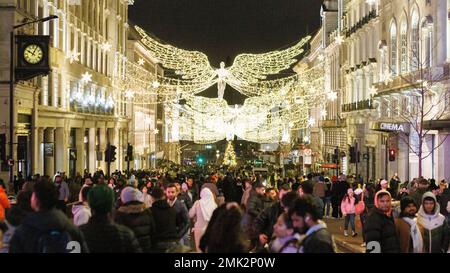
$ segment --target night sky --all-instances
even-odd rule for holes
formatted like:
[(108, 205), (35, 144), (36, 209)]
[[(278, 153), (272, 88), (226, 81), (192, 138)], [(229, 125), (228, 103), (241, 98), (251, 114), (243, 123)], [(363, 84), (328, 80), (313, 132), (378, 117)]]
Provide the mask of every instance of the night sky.
[[(129, 6), (129, 18), (132, 23), (141, 26), (148, 32), (164, 41), (180, 48), (204, 52), (209, 58), (212, 67), (219, 67), (220, 61), (225, 61), (228, 66), (232, 65), (233, 58), (240, 53), (260, 53), (287, 47), (297, 42), (304, 36), (315, 32), (320, 25), (320, 7), (323, 0), (135, 0), (134, 6)], [(245, 97), (227, 88), (225, 98), (230, 104), (241, 103)], [(201, 95), (210, 96), (217, 96), (215, 87)]]

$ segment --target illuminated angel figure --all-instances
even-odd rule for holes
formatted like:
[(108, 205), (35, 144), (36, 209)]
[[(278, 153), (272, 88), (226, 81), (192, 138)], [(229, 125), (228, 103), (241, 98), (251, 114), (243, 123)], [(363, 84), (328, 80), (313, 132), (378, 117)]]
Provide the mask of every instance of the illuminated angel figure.
[(284, 70), (288, 69), (298, 61), (294, 58), (303, 52), (304, 45), (312, 38), (308, 36), (287, 49), (258, 54), (241, 54), (236, 57), (231, 67), (225, 69), (225, 62), (221, 63), (218, 69), (212, 67), (209, 62), (208, 58), (204, 53), (196, 51), (191, 51), (178, 48), (168, 44), (164, 44), (151, 37), (140, 27), (136, 26), (135, 28), (142, 37), (141, 41), (164, 68), (172, 70), (179, 76), (180, 76), (185, 84), (198, 86), (200, 88), (192, 88), (196, 94), (202, 91), (217, 83), (218, 85), (218, 97), (223, 98), (224, 91), (227, 83), (240, 92), (245, 92), (248, 88), (257, 84), (261, 81), (266, 80), (267, 76), (277, 74)]

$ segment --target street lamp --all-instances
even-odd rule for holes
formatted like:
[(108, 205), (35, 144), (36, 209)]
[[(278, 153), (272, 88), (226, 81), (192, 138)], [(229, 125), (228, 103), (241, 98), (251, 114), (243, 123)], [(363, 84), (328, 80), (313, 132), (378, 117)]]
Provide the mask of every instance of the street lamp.
[[(14, 63), (14, 40), (15, 36), (14, 32), (15, 30), (27, 25), (44, 22), (59, 18), (55, 14), (47, 17), (28, 22), (13, 26), (12, 30), (10, 33), (10, 81), (9, 80), (10, 88), (10, 117), (9, 140), (9, 147), (10, 161), (14, 162), (14, 155), (13, 151), (14, 147), (14, 88), (14, 84), (15, 80), (14, 69), (15, 64)], [(13, 183), (14, 164), (9, 164), (9, 172), (10, 184)]]

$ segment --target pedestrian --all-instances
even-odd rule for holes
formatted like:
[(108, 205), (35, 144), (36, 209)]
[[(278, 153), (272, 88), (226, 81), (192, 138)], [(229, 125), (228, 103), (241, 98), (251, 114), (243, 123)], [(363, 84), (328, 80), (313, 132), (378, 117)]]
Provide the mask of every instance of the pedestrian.
[(91, 210), (88, 203), (88, 197), (89, 191), (93, 188), (89, 186), (85, 187), (83, 187), (80, 193), (81, 195), (81, 200), (76, 204), (72, 206), (73, 221), (76, 226), (80, 226), (86, 224), (89, 220), (92, 215)]
[(251, 239), (253, 248), (257, 246), (258, 236), (256, 233), (254, 222), (257, 216), (263, 211), (264, 207), (264, 200), (265, 186), (260, 182), (255, 182), (254, 188), (251, 193), (246, 206), (247, 208), (244, 221), (245, 225), (245, 229), (249, 238)]
[(324, 213), (323, 211), (324, 218), (330, 218), (331, 216), (331, 204), (332, 192), (331, 190), (332, 184), (329, 178), (327, 176), (324, 180), (325, 186), (325, 196), (323, 200), (324, 204)]
[(437, 197), (439, 202), (440, 208), (440, 213), (446, 217), (448, 222), (449, 222), (450, 218), (450, 190), (445, 180), (441, 180), (439, 185), (440, 189), (439, 190), (439, 194)]
[(6, 193), (6, 188), (3, 184), (1, 185), (0, 186), (0, 223), (4, 222), (5, 220), (5, 211), (11, 207), (8, 197)]
[(200, 248), (202, 252), (207, 253), (248, 253), (250, 249), (248, 244), (246, 235), (241, 226), (242, 217), (243, 215), (242, 211), (237, 203), (231, 202), (232, 203), (227, 203), (220, 206), (214, 211), (206, 230), (200, 241)]
[(424, 239), (424, 249), (423, 249), (425, 253), (444, 253), (448, 250), (450, 241), (450, 229), (446, 217), (440, 214), (440, 207), (434, 194), (430, 192), (426, 192), (422, 198), (422, 204), (419, 210), (417, 220), (418, 225)]
[(92, 216), (86, 225), (79, 226), (85, 237), (88, 248), (91, 253), (138, 253), (143, 252), (132, 230), (122, 225), (117, 224), (113, 221), (112, 214), (115, 198), (113, 190), (104, 183), (100, 183), (93, 187), (88, 194), (88, 202), (92, 212)]
[(422, 204), (422, 199), (423, 195), (427, 192), (429, 187), (429, 181), (423, 178), (419, 178), (416, 184), (417, 184), (416, 187), (415, 191), (414, 191), (409, 195), (415, 200), (416, 204)]
[(213, 193), (207, 188), (204, 188), (200, 194), (200, 199), (196, 201), (192, 207), (189, 212), (189, 217), (194, 220), (194, 237), (196, 249), (197, 252), (201, 252), (200, 245), (200, 240), (205, 232), (212, 215), (217, 206), (215, 202)]
[(155, 230), (152, 243), (152, 252), (157, 253), (161, 253), (174, 252), (175, 250), (180, 248), (180, 238), (177, 231), (177, 212), (174, 208), (170, 206), (166, 200), (166, 197), (163, 190), (159, 187), (155, 187), (150, 194), (152, 198), (152, 207), (150, 208), (154, 219), (155, 225)]
[(272, 237), (273, 231), (273, 227), (277, 221), (278, 217), (284, 212), (288, 210), (287, 209), (292, 202), (292, 200), (298, 197), (296, 193), (291, 191), (290, 185), (287, 183), (280, 185), (278, 197), (279, 200), (270, 207), (262, 211), (256, 218), (254, 222), (255, 233), (258, 234), (258, 245), (257, 250), (261, 249), (269, 242)]
[(395, 225), (392, 214), (391, 203), (392, 200), (389, 192), (385, 190), (381, 190), (376, 193), (374, 198), (375, 206), (369, 213), (366, 219), (365, 230), (365, 240), (367, 248), (366, 251), (369, 252), (373, 249), (369, 249), (373, 244), (377, 244), (381, 253), (400, 253), (400, 247)]
[(400, 246), (400, 251), (403, 253), (422, 253), (423, 249), (423, 239), (420, 231), (418, 227), (417, 222), (416, 214), (418, 210), (413, 198), (406, 196), (400, 200), (401, 206), (401, 212), (399, 218), (395, 219), (395, 223)]
[(141, 190), (140, 190), (142, 194), (142, 202), (143, 202), (145, 207), (147, 208), (151, 207), (151, 197), (148, 193), (149, 191), (148, 182), (147, 185), (145, 185), (141, 186)]
[(248, 200), (252, 191), (252, 183), (250, 179), (246, 179), (244, 182), (244, 188), (245, 186), (244, 192), (241, 199), (241, 206), (245, 212), (247, 209), (246, 205), (247, 207)]
[(339, 219), (342, 215), (342, 213), (340, 209), (339, 208), (340, 204), (339, 193), (339, 185), (336, 177), (334, 177), (332, 181), (331, 190), (331, 195), (332, 213), (332, 217), (335, 219)]
[(142, 193), (133, 187), (125, 187), (121, 193), (121, 198), (123, 205), (119, 207), (115, 215), (115, 222), (131, 229), (134, 233), (143, 253), (150, 253), (152, 248), (152, 238), (155, 232), (155, 224), (151, 210), (142, 202), (143, 198)]
[(272, 240), (269, 245), (269, 251), (272, 253), (297, 253), (297, 248), (296, 244), (298, 243), (298, 239), (295, 235), (294, 227), (292, 221), (287, 213), (283, 212), (278, 218), (276, 222), (273, 227), (273, 234), (274, 236)]
[(53, 182), (54, 180), (54, 184), (57, 188), (59, 193), (58, 203), (57, 208), (61, 210), (64, 213), (66, 213), (66, 205), (69, 199), (70, 193), (68, 185), (63, 179), (61, 174), (57, 173), (54, 177)]
[(166, 186), (165, 191), (166, 196), (168, 204), (175, 209), (176, 213), (176, 225), (177, 233), (181, 243), (186, 246), (190, 246), (189, 239), (189, 230), (190, 224), (188, 212), (186, 205), (182, 201), (178, 199), (178, 192), (175, 183), (171, 183)]
[(74, 226), (66, 216), (60, 210), (56, 209), (58, 202), (58, 198), (60, 194), (54, 184), (48, 181), (42, 180), (34, 184), (31, 199), (31, 207), (34, 212), (29, 214), (23, 221), (21, 225), (16, 229), (11, 239), (9, 249), (9, 253), (63, 253), (68, 252), (67, 245), (69, 242), (74, 241), (78, 243), (80, 252), (87, 252), (88, 249), (82, 233), (78, 228)]
[(18, 194), (16, 199), (17, 201), (15, 205), (12, 205), (10, 209), (6, 215), (5, 224), (6, 228), (7, 228), (3, 234), (3, 238), (2, 241), (3, 245), (0, 249), (0, 253), (9, 253), (9, 247), (10, 241), (15, 232), (16, 229), (21, 225), (24, 220), (29, 214), (33, 212), (31, 205), (31, 201), (32, 191), (28, 191), (20, 190)]
[(293, 204), (289, 209), (289, 216), (292, 222), (296, 232), (299, 236), (299, 240), (297, 244), (297, 253), (335, 253), (334, 243), (332, 237), (328, 231), (325, 223), (319, 219), (318, 210), (315, 206), (312, 196), (306, 194), (295, 200)]
[(177, 197), (180, 201), (184, 203), (188, 211), (193, 205), (193, 203), (191, 198), (188, 192), (188, 187), (186, 183), (183, 183), (180, 188), (180, 190)]
[(300, 192), (300, 196), (304, 194), (306, 195), (310, 195), (314, 203), (314, 206), (317, 210), (318, 219), (323, 219), (324, 204), (321, 198), (313, 195), (313, 190), (314, 188), (313, 183), (311, 180), (307, 180), (301, 184), (299, 188)]
[(398, 193), (399, 187), (401, 183), (400, 179), (399, 178), (397, 173), (395, 173), (393, 177), (391, 179), (389, 183), (389, 187), (391, 195), (394, 198), (392, 199), (397, 199), (398, 197)]
[(352, 237), (356, 237), (357, 235), (355, 227), (355, 215), (356, 217), (355, 208), (355, 200), (354, 193), (352, 188), (347, 189), (347, 193), (344, 197), (341, 202), (341, 207), (342, 213), (345, 218), (344, 231), (344, 236), (348, 238), (348, 229), (349, 223), (350, 223), (352, 231)]

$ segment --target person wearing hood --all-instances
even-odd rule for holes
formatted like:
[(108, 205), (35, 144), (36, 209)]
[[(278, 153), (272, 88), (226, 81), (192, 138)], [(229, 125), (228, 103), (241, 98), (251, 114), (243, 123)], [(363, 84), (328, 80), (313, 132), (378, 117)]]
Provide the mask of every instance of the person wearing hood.
[(80, 193), (81, 197), (81, 198), (77, 204), (76, 204), (72, 207), (73, 221), (76, 226), (80, 226), (87, 223), (89, 220), (91, 216), (91, 210), (88, 203), (88, 194), (92, 187), (88, 186), (87, 187), (83, 187)]
[(352, 237), (356, 237), (357, 235), (355, 227), (356, 207), (355, 209), (356, 201), (354, 195), (353, 188), (348, 188), (347, 193), (344, 197), (341, 202), (341, 206), (340, 207), (342, 211), (342, 213), (345, 218), (344, 232), (344, 236), (348, 237), (348, 229), (349, 223), (350, 223), (352, 230)]
[(152, 237), (154, 236), (155, 228), (155, 224), (151, 210), (147, 208), (143, 202), (143, 196), (141, 192), (132, 187), (125, 187), (121, 193), (121, 199), (123, 203), (116, 212), (115, 217), (115, 222), (131, 229), (134, 233), (138, 241), (141, 248), (144, 253), (150, 253), (152, 245)]
[(450, 237), (450, 231), (447, 220), (440, 212), (440, 207), (435, 195), (430, 192), (426, 192), (422, 198), (422, 204), (419, 210), (417, 220), (418, 226), (424, 240), (423, 248), (423, 252), (428, 253), (445, 253), (449, 247)]
[(399, 218), (395, 219), (395, 223), (400, 245), (400, 251), (403, 253), (422, 253), (423, 249), (423, 239), (420, 231), (417, 224), (417, 220), (416, 216), (417, 210), (417, 206), (414, 201), (414, 199), (408, 196), (404, 196), (400, 201), (401, 208), (401, 212)]
[(288, 212), (290, 218), (297, 233), (296, 236), (298, 240), (296, 244), (297, 253), (335, 253), (335, 246), (331, 235), (328, 231), (325, 223), (319, 219), (318, 209), (315, 206), (312, 196), (306, 194), (295, 200)]
[[(34, 212), (29, 214), (23, 221), (21, 225), (17, 228), (11, 239), (9, 249), (9, 253), (39, 253), (46, 252), (47, 245), (42, 242), (49, 242), (48, 238), (54, 236), (55, 231), (58, 231), (60, 235), (68, 235), (71, 241), (75, 241), (79, 243), (81, 252), (88, 252), (87, 246), (81, 231), (71, 223), (69, 219), (60, 210), (56, 209), (59, 193), (54, 184), (48, 181), (42, 181), (35, 183), (31, 197), (31, 207)], [(53, 249), (50, 251), (64, 252), (68, 251), (65, 249)], [(67, 238), (67, 236), (58, 236), (58, 239)]]
[(365, 242), (367, 246), (366, 252), (373, 251), (370, 248), (374, 242), (379, 244), (381, 253), (400, 253), (400, 247), (392, 212), (391, 202), (392, 200), (390, 193), (384, 189), (375, 193), (374, 202), (375, 207), (371, 210), (366, 218), (365, 229)]
[(58, 173), (54, 176), (53, 180), (59, 192), (59, 195), (57, 207), (58, 208), (64, 213), (66, 213), (66, 205), (69, 200), (70, 192), (68, 185), (63, 179), (62, 175)]
[(194, 220), (195, 224), (194, 225), (194, 234), (195, 244), (197, 252), (201, 252), (200, 247), (200, 240), (204, 233), (207, 227), (212, 215), (214, 211), (218, 207), (214, 199), (214, 195), (209, 188), (203, 188), (200, 194), (200, 199), (196, 201), (192, 207), (189, 211), (189, 217)]
[(33, 212), (31, 205), (31, 201), (32, 191), (27, 191), (19, 190), (17, 197), (17, 202), (14, 206), (13, 204), (10, 209), (6, 215), (5, 224), (7, 228), (3, 235), (3, 240), (2, 238), (3, 245), (0, 249), (0, 253), (9, 253), (9, 244), (11, 239), (14, 234), (15, 230), (21, 225), (24, 220), (29, 214)]
[(125, 226), (117, 224), (113, 221), (112, 213), (114, 202), (114, 192), (105, 184), (99, 184), (91, 189), (88, 195), (88, 202), (92, 212), (92, 216), (89, 220), (87, 224), (80, 226), (80, 229), (83, 233), (90, 252), (93, 253), (140, 253), (142, 250), (132, 230)]

